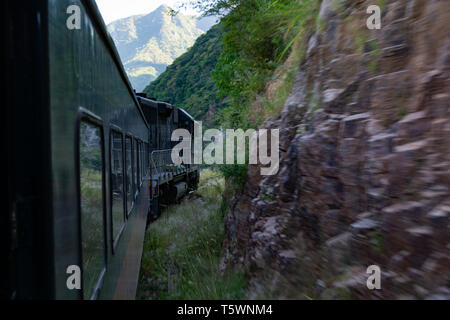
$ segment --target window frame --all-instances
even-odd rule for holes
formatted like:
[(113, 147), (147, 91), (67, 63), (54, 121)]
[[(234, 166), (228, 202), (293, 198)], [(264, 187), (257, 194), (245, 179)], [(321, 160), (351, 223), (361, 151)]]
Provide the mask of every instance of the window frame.
[[(132, 212), (133, 211), (136, 198), (134, 195), (135, 189), (134, 183), (134, 179), (133, 150), (133, 135), (130, 133), (126, 133), (125, 136), (125, 151), (127, 152), (126, 144), (126, 140), (129, 138), (131, 142), (131, 155), (130, 159), (131, 167), (131, 188), (132, 202), (130, 207), (128, 207), (128, 193), (126, 193), (127, 197), (126, 198), (126, 218), (128, 219)], [(128, 192), (128, 183), (126, 186)], [(126, 159), (126, 154), (125, 156), (125, 161)], [(126, 160), (125, 163), (126, 165)]]
[(144, 170), (143, 157), (144, 156), (143, 149), (143, 141), (141, 140), (140, 148), (141, 154), (141, 160), (140, 158), (141, 164), (141, 184), (142, 186), (144, 176), (145, 174)]
[(92, 293), (89, 300), (95, 300), (97, 299), (103, 284), (106, 272), (108, 260), (108, 248), (106, 220), (107, 213), (106, 186), (105, 149), (105, 138), (103, 121), (101, 117), (82, 107), (79, 107), (77, 113), (75, 133), (75, 173), (77, 178), (76, 181), (77, 203), (77, 218), (78, 228), (77, 232), (78, 240), (78, 265), (80, 266), (81, 274), (81, 290), (79, 290), (79, 298), (84, 301), (84, 274), (82, 240), (82, 221), (81, 198), (81, 179), (80, 156), (80, 144), (81, 124), (86, 123), (98, 128), (100, 133), (101, 144), (102, 168), (102, 204), (103, 210), (102, 214), (103, 222), (103, 247), (104, 265), (92, 290)]
[(145, 174), (145, 142), (143, 141), (142, 140), (141, 145), (142, 151), (141, 149), (142, 155), (142, 161), (141, 159), (142, 165), (142, 169), (143, 167), (142, 174), (142, 183), (144, 180), (146, 175)]
[(147, 141), (146, 145), (145, 154), (145, 159), (146, 173), (146, 177), (149, 177), (150, 173), (149, 169), (150, 167), (150, 145)]
[(139, 143), (140, 161), (140, 185), (142, 189), (143, 180), (144, 176), (144, 172), (143, 157), (144, 156), (143, 149), (143, 142), (141, 139)]
[[(125, 140), (125, 136), (122, 129), (116, 125), (110, 124), (110, 145), (109, 160), (110, 164), (109, 168), (110, 174), (109, 179), (110, 183), (109, 187), (110, 201), (110, 220), (111, 244), (112, 254), (116, 254), (116, 248), (122, 236), (126, 226), (127, 218), (127, 208), (126, 179), (126, 167), (125, 169), (126, 161), (126, 156), (124, 151), (126, 151)], [(113, 197), (112, 174), (113, 152), (112, 148), (113, 138), (113, 133), (120, 134), (121, 138), (122, 146), (122, 182), (123, 186), (122, 190), (123, 204), (123, 222), (116, 239), (114, 239), (113, 210)]]
[(145, 167), (144, 160), (145, 154), (144, 150), (145, 148), (145, 144), (142, 140), (141, 143), (141, 162), (142, 172), (141, 179), (141, 183), (142, 185), (145, 177)]
[(133, 162), (133, 166), (135, 166), (133, 173), (134, 173), (133, 177), (134, 191), (134, 201), (136, 201), (139, 195), (139, 191), (138, 170), (139, 163), (138, 162), (137, 138), (133, 135), (132, 142), (132, 148)]
[(136, 179), (137, 185), (137, 197), (140, 192), (140, 170), (141, 172), (140, 163), (140, 147), (139, 145), (140, 143), (138, 138), (135, 138), (136, 146), (136, 151), (135, 153), (137, 157), (136, 161), (137, 169)]

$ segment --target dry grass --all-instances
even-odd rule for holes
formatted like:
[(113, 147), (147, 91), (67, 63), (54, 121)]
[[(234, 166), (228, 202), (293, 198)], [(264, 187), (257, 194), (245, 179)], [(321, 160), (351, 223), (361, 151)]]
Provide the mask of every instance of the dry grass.
[(162, 214), (161, 218), (152, 224), (148, 229), (145, 243), (137, 299), (240, 299), (244, 297), (246, 282), (242, 272), (232, 271), (222, 276), (219, 268), (220, 258), (222, 254), (222, 245), (224, 237), (224, 213), (221, 209), (224, 186), (224, 179), (216, 172), (207, 170), (202, 172), (199, 189), (194, 195), (186, 199), (179, 205), (171, 206)]

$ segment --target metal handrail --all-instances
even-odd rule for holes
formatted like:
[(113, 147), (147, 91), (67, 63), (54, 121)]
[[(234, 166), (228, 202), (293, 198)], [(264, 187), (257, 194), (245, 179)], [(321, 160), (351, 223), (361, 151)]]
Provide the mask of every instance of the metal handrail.
[[(151, 166), (151, 175), (150, 179), (151, 187), (151, 194), (150, 196), (151, 200), (159, 197), (159, 179), (165, 170), (165, 165), (172, 163), (171, 154), (172, 149), (165, 149), (161, 150), (156, 150), (152, 151), (150, 156)], [(153, 176), (157, 175), (157, 179), (153, 181)]]
[(166, 165), (174, 164), (173, 163), (171, 156), (172, 149), (166, 149), (162, 150), (156, 150), (152, 151), (151, 156), (151, 160), (152, 164), (153, 174), (160, 174), (166, 170), (164, 169)]

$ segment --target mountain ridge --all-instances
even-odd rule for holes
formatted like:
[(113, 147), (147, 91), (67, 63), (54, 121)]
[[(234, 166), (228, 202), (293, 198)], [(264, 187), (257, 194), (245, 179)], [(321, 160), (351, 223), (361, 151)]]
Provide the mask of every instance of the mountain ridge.
[(214, 23), (214, 18), (200, 18), (179, 13), (175, 15), (169, 15), (170, 7), (163, 5), (148, 14), (136, 15), (114, 21), (110, 23), (107, 27), (115, 43), (124, 66), (130, 79), (132, 86), (138, 91), (142, 91), (152, 80), (156, 79), (158, 75), (165, 71), (166, 67), (193, 45), (196, 39), (207, 31)]

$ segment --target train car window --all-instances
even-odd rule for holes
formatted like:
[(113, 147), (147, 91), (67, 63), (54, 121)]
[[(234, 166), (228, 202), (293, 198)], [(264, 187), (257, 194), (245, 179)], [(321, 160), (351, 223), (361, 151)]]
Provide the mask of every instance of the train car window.
[(81, 232), (81, 240), (83, 275), (83, 291), (84, 299), (90, 299), (105, 267), (105, 231), (104, 224), (104, 178), (103, 139), (100, 127), (95, 126), (85, 122), (80, 122), (80, 129), (79, 144), (80, 186)]
[(135, 192), (135, 196), (137, 196), (138, 192), (138, 178), (137, 180), (138, 174), (138, 159), (137, 146), (136, 139), (133, 139), (133, 158), (134, 178)]
[(145, 174), (144, 157), (144, 146), (143, 142), (140, 142), (140, 147), (141, 155), (140, 159), (141, 161), (141, 182), (142, 184)]
[(143, 179), (145, 178), (147, 174), (146, 157), (146, 144), (144, 141), (142, 144), (142, 159), (143, 175)]
[(151, 124), (151, 141), (152, 147), (153, 149), (157, 148), (157, 124), (153, 124), (152, 126)]
[(149, 137), (149, 141), (151, 142), (153, 138), (153, 127), (150, 123)]
[(150, 155), (149, 156), (150, 148), (149, 150), (149, 145), (147, 142), (146, 147), (146, 163), (147, 175), (149, 175), (149, 157)]
[(149, 148), (148, 143), (145, 143), (145, 148), (144, 153), (145, 155), (144, 160), (144, 164), (146, 176), (148, 176), (149, 172)]
[(140, 141), (137, 140), (136, 142), (137, 148), (137, 155), (138, 155), (137, 159), (138, 177), (137, 176), (138, 182), (138, 186), (140, 189), (141, 181), (141, 173), (142, 169), (141, 156), (141, 145)]
[(141, 176), (141, 183), (142, 185), (142, 181), (144, 178), (144, 162), (143, 158), (144, 154), (142, 148), (142, 142), (143, 141), (139, 142), (139, 148), (140, 154), (139, 158), (141, 161), (141, 172), (140, 170)]
[(139, 142), (139, 165), (140, 169), (139, 174), (139, 179), (141, 185), (142, 182), (143, 173), (142, 156), (142, 142)]
[(126, 174), (127, 206), (127, 214), (130, 214), (133, 204), (134, 197), (133, 196), (133, 178), (132, 157), (132, 142), (131, 137), (126, 137)]
[(124, 197), (125, 191), (124, 175), (123, 156), (123, 134), (112, 130), (111, 135), (111, 214), (113, 242), (116, 242), (123, 228), (125, 221), (125, 216), (124, 212), (125, 208), (125, 201)]

